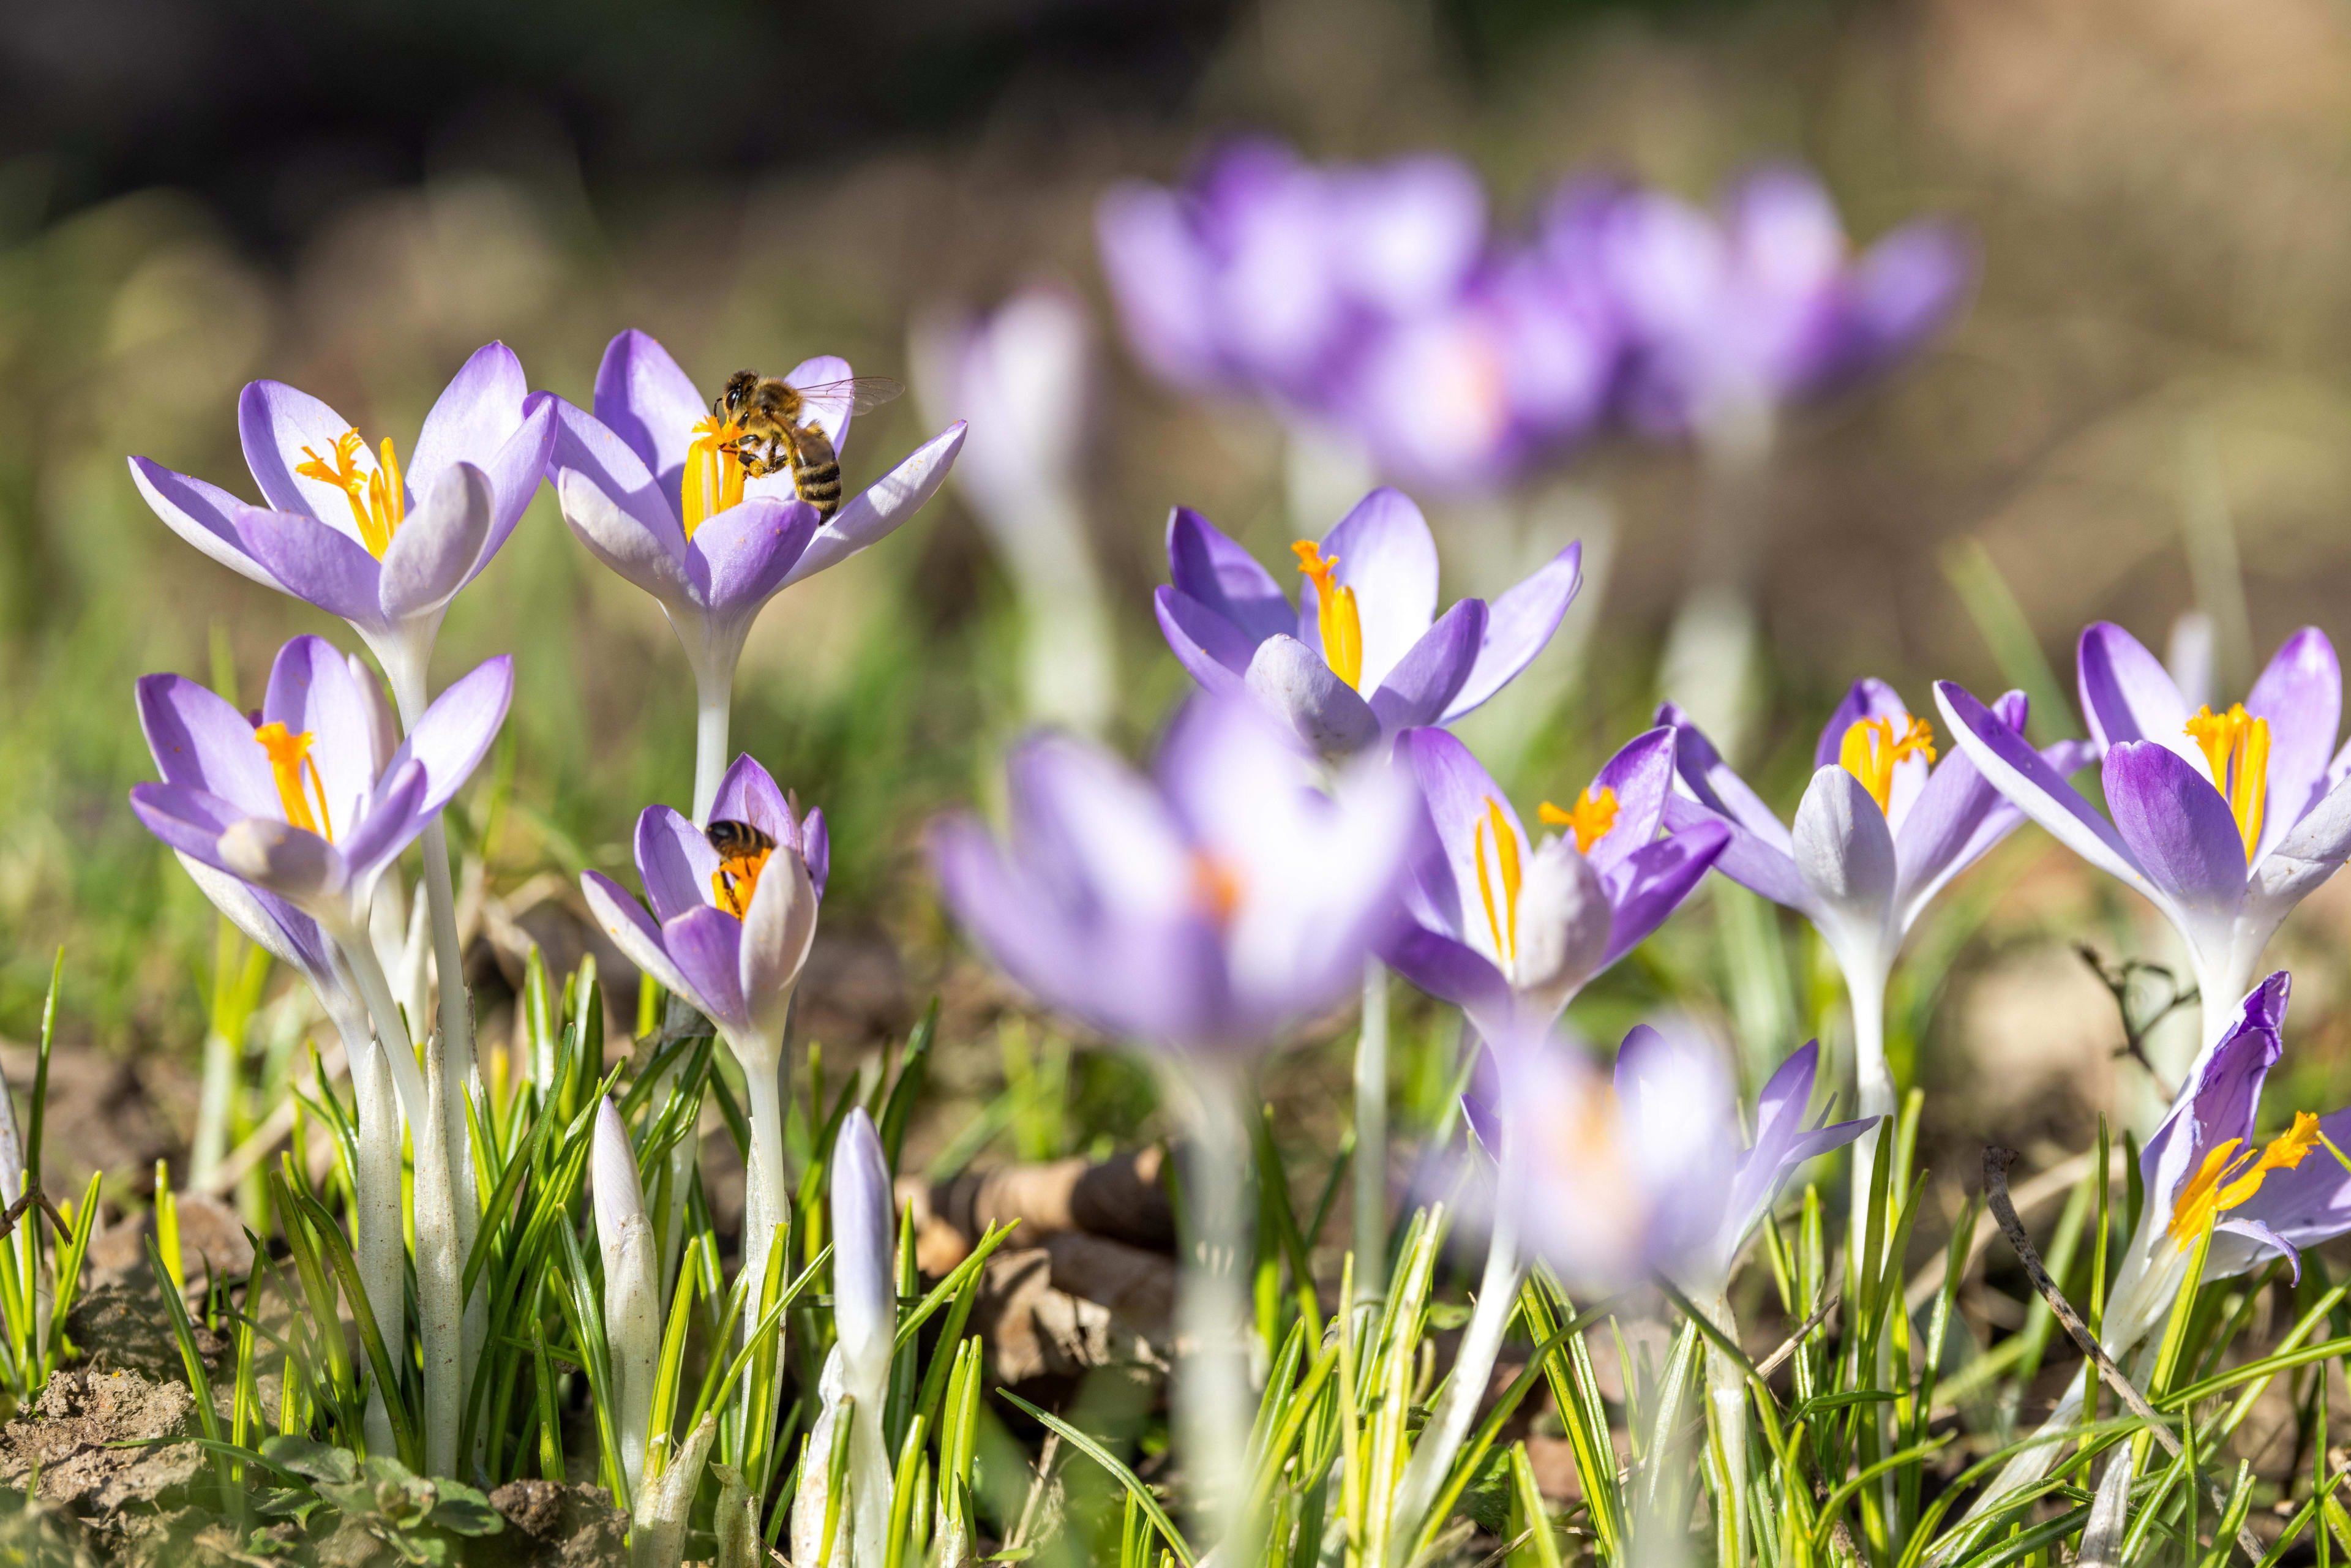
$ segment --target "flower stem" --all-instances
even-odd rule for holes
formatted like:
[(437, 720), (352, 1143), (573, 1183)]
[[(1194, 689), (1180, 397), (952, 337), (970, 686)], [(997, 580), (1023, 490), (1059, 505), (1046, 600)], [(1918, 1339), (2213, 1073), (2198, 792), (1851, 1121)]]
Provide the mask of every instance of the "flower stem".
[(1206, 1538), (1222, 1543), (1237, 1524), (1246, 1480), (1240, 1470), (1249, 1422), (1247, 1343), (1249, 1308), (1246, 1285), (1251, 1225), (1244, 1191), (1249, 1165), (1243, 1075), (1232, 1063), (1196, 1061), (1168, 1064), (1164, 1078), (1170, 1103), (1179, 1108), (1187, 1135), (1180, 1285), (1176, 1333), (1182, 1360), (1172, 1392), (1178, 1453), (1184, 1457), (1195, 1515), (1204, 1522)]
[[(1729, 1562), (1748, 1563), (1748, 1518), (1745, 1490), (1748, 1470), (1746, 1404), (1747, 1386), (1744, 1370), (1710, 1340), (1706, 1347), (1708, 1385), (1711, 1417), (1724, 1469), (1724, 1510), (1728, 1515), (1734, 1552)], [(1738, 1325), (1725, 1288), (1699, 1304), (1712, 1324), (1732, 1343), (1738, 1343)]]
[[(747, 1152), (743, 1249), (745, 1273), (752, 1281), (750, 1301), (757, 1302), (776, 1230), (788, 1218), (778, 1074), (780, 1052), (762, 1040), (754, 1050), (729, 1040), (745, 1074), (751, 1146)], [(758, 1314), (747, 1311), (742, 1321), (747, 1343)]]
[(693, 799), (693, 819), (697, 827), (707, 827), (716, 794), (727, 766), (731, 709), (731, 683), (733, 662), (728, 660), (725, 676), (706, 679), (697, 673), (697, 713), (695, 767)]
[[(358, 1167), (355, 1174), (354, 1252), (362, 1285), (388, 1351), (405, 1346), (401, 1171), (402, 1155), (401, 1115), (391, 1070), (383, 1051), (363, 1026), (345, 1034), (344, 1044), (359, 1112)], [(382, 1389), (373, 1386), (365, 1412), (364, 1429), (371, 1452), (392, 1454), (397, 1449)]]
[(1366, 958), (1363, 985), (1362, 1016), (1354, 1065), (1355, 1133), (1353, 1177), (1354, 1268), (1358, 1301), (1380, 1299), (1386, 1291), (1387, 1077), (1388, 1016), (1387, 971), (1376, 956)]
[(1390, 1560), (1399, 1565), (1410, 1561), (1425, 1517), (1458, 1456), (1486, 1393), (1509, 1324), (1515, 1314), (1526, 1268), (1520, 1250), (1518, 1206), (1507, 1168), (1499, 1180), (1488, 1255), (1472, 1316), (1465, 1332), (1452, 1370), (1414, 1448), (1390, 1511)]

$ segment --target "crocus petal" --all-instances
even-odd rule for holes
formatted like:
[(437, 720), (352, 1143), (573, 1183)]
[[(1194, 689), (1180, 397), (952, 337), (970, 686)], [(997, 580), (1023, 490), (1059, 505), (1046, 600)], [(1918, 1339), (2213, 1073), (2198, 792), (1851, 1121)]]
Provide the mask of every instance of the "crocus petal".
[[(1979, 858), (2023, 820), (2021, 812), (1998, 794), (1962, 749), (1948, 753), (1933, 767), (1925, 784), (1895, 831), (1900, 870), (1896, 919), (1897, 930), (1907, 930), (1920, 910), (1954, 875)], [(1991, 714), (2014, 731), (2022, 734), (2030, 710), (2022, 692), (2011, 691), (1993, 704)]]
[[(360, 542), (348, 494), (337, 486), (294, 473), (306, 459), (306, 449), (323, 461), (334, 461), (338, 441), (355, 427), (318, 398), (285, 383), (257, 380), (243, 389), (238, 406), (239, 434), (245, 458), (269, 507), (321, 521), (356, 544)], [(361, 472), (374, 472), (375, 454), (363, 443), (356, 456)]]
[(799, 825), (794, 819), (785, 796), (767, 769), (747, 754), (738, 755), (722, 778), (712, 806), (712, 820), (746, 821), (782, 844), (801, 848)]
[(1257, 645), (1233, 623), (1176, 588), (1164, 585), (1155, 591), (1155, 610), (1165, 640), (1180, 664), (1206, 689), (1226, 695), (1238, 690)]
[(382, 558), (379, 588), (382, 619), (394, 623), (442, 609), (470, 578), (488, 539), (497, 500), (488, 476), (470, 463), (460, 463), (430, 478), (423, 497), (392, 538)]
[(478, 575), (505, 543), (549, 472), (559, 430), (560, 400), (550, 393), (538, 392), (525, 400), (523, 423), (482, 465), (496, 497), (490, 531), (470, 575)]
[(128, 459), (134, 484), (150, 506), (173, 532), (214, 560), (262, 585), (285, 591), (283, 585), (245, 549), (235, 520), (248, 505), (222, 488), (168, 469), (141, 456)]
[(371, 892), (376, 875), (414, 841), (438, 809), (438, 803), (428, 800), (428, 777), (423, 764), (396, 757), (392, 767), (376, 786), (356, 824), (336, 845), (347, 865), (348, 877), (364, 892)]
[(1701, 806), (1728, 821), (1784, 856), (1792, 852), (1788, 828), (1727, 764), (1705, 735), (1677, 705), (1661, 704), (1653, 721), (1657, 725), (1674, 727), (1677, 747), (1677, 774), (1682, 785)]
[[(1417, 506), (1397, 490), (1382, 486), (1368, 495), (1320, 541), (1323, 556), (1336, 560), (1333, 581), (1354, 591), (1362, 633), (1362, 684), (1374, 690), (1411, 647), (1429, 630), (1436, 614), (1438, 588), (1438, 563), (1434, 538)], [(1298, 638), (1311, 646), (1321, 646), (1317, 593), (1301, 593)]]
[(2291, 990), (2291, 977), (2282, 970), (2270, 976), (2248, 993), (2230, 1028), (2202, 1049), (2184, 1078), (2172, 1107), (2140, 1152), (2140, 1171), (2150, 1218), (2167, 1221), (2175, 1197), (2208, 1152), (2226, 1140), (2247, 1140), (2253, 1134), (2255, 1111), (2268, 1073), (2283, 1054), (2281, 1030)]
[(705, 1012), (696, 993), (670, 958), (661, 929), (622, 889), (601, 873), (590, 871), (582, 873), (581, 888), (591, 915), (622, 952), (642, 973)]
[(509, 706), (513, 689), (512, 656), (499, 655), (486, 661), (444, 690), (419, 719), (392, 761), (393, 768), (412, 756), (425, 768), (430, 785), (418, 808), (426, 818), (440, 810), (469, 777), (495, 738)]
[[(2323, 1145), (2305, 1155), (2298, 1166), (2270, 1172), (2259, 1190), (2230, 1214), (2231, 1218), (2260, 1225), (2284, 1248), (2304, 1248), (2319, 1244), (2351, 1230), (2351, 1176)], [(2337, 1147), (2351, 1145), (2351, 1110), (2340, 1110), (2320, 1118), (2320, 1132)], [(2260, 1260), (2258, 1248), (2226, 1247), (2216, 1235), (2211, 1254), (2234, 1273)]]
[(1676, 762), (1676, 737), (1672, 728), (1661, 727), (1634, 738), (1604, 763), (1588, 789), (1595, 800), (1605, 791), (1614, 796), (1616, 813), (1608, 830), (1593, 841), (1587, 852), (1604, 876), (1635, 852), (1655, 842), (1662, 823), (1666, 800), (1671, 789)]
[(2260, 902), (2260, 920), (2270, 931), (2304, 896), (2335, 873), (2351, 853), (2351, 777), (2336, 782), (2325, 796), (2261, 860), (2254, 872), (2255, 896)]
[(199, 789), (228, 800), (243, 814), (266, 814), (277, 808), (277, 792), (265, 749), (256, 741), (252, 721), (218, 695), (183, 676), (166, 674), (143, 676), (136, 685), (141, 724), (164, 783)]
[(1554, 1017), (1581, 988), (1604, 967), (1616, 948), (1613, 938), (1614, 914), (1607, 891), (1594, 868), (1567, 838), (1550, 838), (1524, 863), (1511, 945), (1514, 988), (1544, 1017)]
[(1719, 865), (1737, 832), (1719, 821), (1708, 821), (1681, 829), (1664, 841), (1644, 846), (1610, 869), (1604, 881), (1615, 913), (1603, 967), (1610, 966), (1646, 937), (1692, 893), (1708, 870)]
[(2241, 1273), (2270, 1257), (2279, 1257), (2289, 1265), (2291, 1283), (2299, 1285), (2300, 1250), (2293, 1242), (2268, 1225), (2237, 1209), (2215, 1223), (2213, 1239), (2207, 1260), (2206, 1279), (2220, 1279)]
[[(852, 374), (849, 361), (836, 355), (819, 355), (802, 361), (781, 378), (795, 389), (807, 389), (849, 380)], [(845, 453), (847, 436), (853, 411), (850, 403), (842, 400), (830, 398), (818, 401), (810, 406), (810, 422), (820, 427), (838, 455)]]
[(217, 852), (221, 869), (284, 896), (300, 905), (315, 909), (321, 901), (333, 899), (342, 892), (348, 879), (345, 859), (336, 846), (319, 835), (266, 819), (246, 818), (229, 825), (219, 837)]
[(598, 369), (593, 399), (595, 416), (630, 448), (667, 494), (676, 495), (694, 424), (709, 416), (709, 404), (667, 351), (650, 336), (632, 328), (611, 339)]
[(1667, 796), (1661, 819), (1667, 832), (1677, 834), (1716, 825), (1727, 829), (1730, 835), (1715, 861), (1715, 868), (1738, 884), (1778, 904), (1811, 915), (1818, 913), (1820, 905), (1797, 869), (1792, 854), (1771, 846), (1755, 834), (1678, 794)]
[(1432, 840), (1441, 854), (1425, 861), (1420, 870), (1423, 893), (1439, 907), (1458, 911), (1459, 931), (1490, 960), (1498, 960), (1496, 918), (1482, 895), (1479, 862), (1481, 835), (1490, 852), (1494, 832), (1490, 812), (1497, 808), (1520, 857), (1531, 853), (1525, 832), (1509, 799), (1464, 743), (1440, 727), (1408, 730), (1396, 743), (1396, 758), (1410, 769), (1420, 790)]
[(894, 1239), (896, 1208), (887, 1158), (873, 1124), (862, 1105), (852, 1109), (838, 1134), (829, 1170), (832, 1217), (834, 1315), (839, 1349), (851, 1367), (878, 1364), (884, 1373), (897, 1326)]
[(2263, 853), (2279, 842), (2324, 795), (2325, 777), (2341, 717), (2342, 681), (2339, 663), (2329, 640), (2316, 628), (2304, 628), (2286, 640), (2255, 683), (2244, 704), (2250, 715), (2268, 721), (2270, 738), (2265, 818), (2259, 847)]
[(1949, 730), (1986, 779), (2027, 816), (2085, 860), (2141, 893), (2168, 914), (2176, 908), (2168, 894), (2157, 887), (2113, 825), (2098, 814), (2052, 764), (1963, 688), (1949, 681), (1936, 683), (1936, 701)]
[(1320, 654), (1294, 638), (1277, 635), (1258, 645), (1243, 680), (1249, 692), (1288, 723), (1306, 745), (1326, 758), (1353, 755), (1374, 744), (1381, 733), (1378, 718), (1370, 706), (1328, 666)]
[(1817, 768), (1798, 810), (1793, 831), (1795, 862), (1800, 874), (1820, 904), (1842, 916), (1852, 939), (1865, 940), (1889, 928), (1897, 867), (1894, 842), (1885, 817), (1863, 783), (1840, 765)]
[(686, 571), (699, 602), (716, 617), (755, 611), (793, 577), (793, 570), (819, 529), (820, 518), (814, 507), (805, 502), (752, 498), (711, 516), (698, 528), (687, 552)]
[(2247, 891), (2246, 849), (2226, 802), (2201, 772), (2167, 747), (2147, 741), (2123, 741), (2109, 747), (2103, 769), (2103, 785), (2116, 829), (2150, 880), (2184, 909), (2214, 921), (2232, 919)]
[(135, 815), (151, 832), (172, 849), (221, 870), (235, 872), (222, 859), (220, 839), (230, 828), (251, 815), (237, 804), (197, 788), (168, 783), (143, 783), (133, 787), (129, 797)]
[(703, 832), (690, 820), (667, 806), (653, 805), (641, 813), (635, 835), (634, 857), (655, 922), (663, 925), (691, 909), (711, 903), (711, 876), (718, 869), (719, 858)]
[(1886, 683), (1874, 677), (1865, 677), (1854, 683), (1824, 725), (1816, 743), (1814, 765), (1816, 768), (1839, 762), (1844, 736), (1853, 724), (1868, 719), (1884, 719), (1895, 723), (1897, 734), (1908, 713), (1897, 693)]
[(2109, 622), (2095, 622), (2083, 631), (2077, 649), (2078, 688), (2085, 719), (2102, 751), (2124, 741), (2146, 740), (2158, 742), (2210, 777), (2200, 749), (2185, 730), (2190, 713), (2175, 683), (2154, 654), (2126, 631)]
[(275, 894), (254, 886), (183, 852), (174, 852), (183, 869), (207, 898), (246, 936), (277, 958), (300, 971), (329, 1007), (338, 1000), (328, 993), (344, 990), (332, 948), (317, 923)]
[(1468, 598), (1452, 606), (1392, 667), (1370, 696), (1370, 707), (1385, 733), (1433, 723), (1447, 709), (1474, 664), (1486, 631), (1489, 607), (1481, 601)]
[(871, 486), (858, 494), (816, 532), (783, 583), (787, 587), (865, 549), (897, 528), (930, 498), (944, 481), (964, 440), (965, 424), (959, 422), (918, 448)]
[(527, 378), (517, 356), (501, 342), (494, 341), (475, 351), (449, 382), (425, 417), (405, 466), (413, 488), (423, 491), (445, 470), (462, 462), (486, 469), (492, 458), (522, 427), (525, 400), (530, 395)]
[(812, 809), (800, 824), (801, 852), (810, 873), (812, 884), (820, 901), (824, 894), (829, 875), (830, 855), (829, 832), (821, 809)]
[(779, 1040), (793, 988), (805, 966), (817, 925), (818, 897), (803, 861), (796, 851), (780, 846), (770, 854), (743, 919), (739, 962), (739, 986), (745, 1007), (764, 1035)]
[(1552, 638), (1580, 586), (1581, 543), (1572, 543), (1541, 568), (1489, 602), (1485, 632), (1475, 664), (1438, 721), (1448, 725), (1485, 703), (1529, 664)]
[(1404, 927), (1381, 950), (1386, 964), (1423, 992), (1458, 1007), (1474, 1019), (1499, 1019), (1508, 1017), (1512, 1004), (1510, 985), (1499, 968), (1488, 957), (1463, 943), (1416, 925)]
[(743, 923), (726, 912), (705, 905), (663, 923), (663, 943), (672, 961), (713, 1022), (729, 1030), (748, 1032), (757, 1026), (747, 1007), (741, 981)]
[(1278, 583), (1249, 553), (1196, 512), (1179, 506), (1172, 510), (1167, 528), (1167, 549), (1173, 587), (1238, 629), (1251, 648), (1269, 636), (1294, 632), (1298, 614)]
[[(307, 760), (316, 771), (316, 785), (322, 790), (328, 812), (325, 825), (332, 835), (349, 830), (388, 767), (380, 768), (375, 753), (375, 713), (348, 658), (322, 637), (303, 636), (287, 641), (274, 660), (261, 708), (262, 721), (283, 724), (289, 733), (312, 736)], [(247, 727), (247, 749), (266, 761), (266, 753)], [(257, 814), (284, 815), (265, 806)], [(309, 794), (312, 781), (304, 781), (304, 794)]]
[(559, 470), (556, 481), (559, 509), (574, 534), (606, 567), (667, 605), (693, 605), (695, 588), (686, 573), (683, 530), (674, 515), (649, 521), (644, 507), (623, 505), (582, 470)]
[(381, 568), (375, 558), (351, 534), (327, 527), (307, 515), (246, 507), (236, 515), (238, 537), (245, 549), (288, 592), (362, 629), (384, 629), (388, 624), (379, 596)]

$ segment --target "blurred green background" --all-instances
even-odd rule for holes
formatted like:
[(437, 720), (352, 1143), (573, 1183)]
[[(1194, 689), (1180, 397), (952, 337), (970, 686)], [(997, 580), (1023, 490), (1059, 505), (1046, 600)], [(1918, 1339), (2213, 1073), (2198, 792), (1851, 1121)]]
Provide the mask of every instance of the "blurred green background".
[[(1922, 212), (1959, 215), (1982, 237), (1981, 294), (1957, 331), (1895, 382), (1800, 420), (1771, 473), (1762, 601), (1770, 686), (1752, 751), (1767, 796), (1792, 807), (1821, 717), (1855, 674), (1883, 674), (1923, 708), (1932, 676), (1997, 689), (2005, 672), (1947, 574), (1953, 545), (1977, 540), (2069, 688), (2072, 634), (2089, 618), (2116, 618), (2154, 645), (2191, 605), (2220, 625), (2225, 691), (2297, 624), (2351, 632), (2351, 16), (2319, 0), (2220, 9), (2186, 0), (1300, 0), (1139, 6), (1105, 0), (927, 0), (810, 13), (734, 0), (699, 5), (18, 0), (0, 26), (0, 1035), (31, 1032), (55, 947), (67, 949), (64, 1038), (115, 1054), (193, 1061), (214, 946), (211, 913), (123, 805), (150, 767), (129, 700), (133, 677), (160, 668), (234, 680), (248, 699), (285, 636), (341, 628), (200, 558), (149, 515), (125, 476), (131, 452), (251, 493), (235, 443), (236, 389), (258, 375), (293, 382), (403, 442), (465, 354), (494, 336), (515, 347), (535, 383), (585, 403), (601, 345), (623, 326), (650, 329), (701, 380), (824, 351), (902, 377), (911, 316), (1054, 277), (1101, 307), (1090, 212), (1113, 177), (1174, 178), (1216, 133), (1264, 128), (1323, 158), (1453, 150), (1486, 173), (1506, 225), (1561, 173), (1614, 167), (1700, 198), (1754, 160), (1792, 154), (1823, 172), (1862, 241)], [(934, 985), (979, 1017), (1008, 995), (955, 956), (920, 867), (920, 826), (945, 803), (984, 797), (990, 758), (1019, 721), (1011, 591), (952, 491), (890, 542), (775, 601), (747, 653), (735, 737), (835, 824), (817, 1031), (842, 1044), (898, 1030)], [(635, 811), (691, 781), (691, 683), (658, 610), (580, 550), (546, 495), (448, 621), (435, 681), (510, 649), (520, 684), (505, 745), (457, 822), (481, 900), (559, 903), (583, 864), (621, 871)], [(1983, 870), (1923, 972), (1907, 1040), (1947, 1040), (1924, 1073), (1996, 1071), (1953, 1124), (2013, 1113), (2060, 1136), (2115, 1094), (2113, 1008), (2053, 936), (2094, 927), (2108, 952), (2162, 956), (2144, 913), (2028, 834)], [(1479, 720), (1526, 801), (1569, 788), (1646, 720), (1662, 634), (1686, 584), (1700, 475), (1686, 449), (1606, 441), (1552, 476), (1551, 497), (1605, 548), (1541, 695)], [(1140, 379), (1103, 321), (1104, 383), (1087, 500), (1120, 636), (1120, 741), (1139, 749), (1184, 686), (1148, 611), (1165, 508), (1189, 503), (1270, 555), (1285, 538), (1279, 432), (1258, 412), (1184, 402)], [(1715, 899), (1583, 1009), (1595, 1034), (1675, 989), (1707, 1005), (1745, 926)], [(2300, 958), (2295, 1029), (2338, 1055), (2339, 948), (2351, 902), (2331, 890), (2298, 915), (2278, 952)], [(1432, 507), (1454, 592), (1496, 588), (1512, 573), (1489, 509)], [(860, 423), (849, 478), (867, 478), (924, 434), (910, 400)], [(1834, 1012), (1834, 992), (1798, 946), (1776, 956), (1795, 1031)]]

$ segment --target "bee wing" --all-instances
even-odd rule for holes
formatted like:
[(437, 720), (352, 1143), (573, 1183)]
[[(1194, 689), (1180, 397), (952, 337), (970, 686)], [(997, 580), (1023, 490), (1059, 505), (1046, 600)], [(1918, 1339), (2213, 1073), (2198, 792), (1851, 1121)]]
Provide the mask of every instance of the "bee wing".
[(797, 388), (806, 411), (803, 418), (820, 418), (831, 423), (872, 410), (901, 396), (905, 390), (904, 382), (886, 376), (863, 376)]

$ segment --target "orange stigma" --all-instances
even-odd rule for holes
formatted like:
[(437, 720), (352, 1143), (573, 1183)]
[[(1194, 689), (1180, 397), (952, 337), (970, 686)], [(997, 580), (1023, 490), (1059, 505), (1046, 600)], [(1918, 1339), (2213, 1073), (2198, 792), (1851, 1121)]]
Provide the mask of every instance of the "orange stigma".
[(1336, 584), (1334, 573), (1340, 559), (1322, 556), (1316, 542), (1301, 538), (1291, 546), (1302, 573), (1313, 583), (1318, 599), (1318, 622), (1326, 664), (1352, 688), (1360, 689), (1363, 660), (1362, 625), (1354, 589)]
[(272, 722), (256, 728), (254, 737), (266, 752), (287, 824), (333, 840), (332, 826), (323, 780), (310, 754), (313, 732), (290, 732), (283, 722)]
[[(1515, 961), (1515, 917), (1522, 880), (1518, 838), (1499, 802), (1488, 798), (1485, 816), (1476, 826), (1473, 843), (1478, 871), (1479, 887), (1495, 952), (1507, 964)], [(1492, 857), (1489, 857), (1489, 835), (1492, 841)]]
[(1848, 727), (1841, 744), (1839, 764), (1859, 779), (1883, 813), (1888, 811), (1895, 765), (1916, 754), (1931, 765), (1936, 758), (1932, 728), (1921, 718), (1909, 716), (1901, 737), (1895, 737), (1892, 721), (1883, 718), (1860, 718)]
[(1232, 862), (1204, 850), (1195, 850), (1191, 856), (1194, 896), (1200, 909), (1220, 932), (1229, 928), (1243, 901), (1246, 890), (1244, 878)]
[(2226, 798), (2251, 864), (2262, 832), (2266, 799), (2266, 772), (2272, 743), (2267, 719), (2250, 716), (2241, 704), (2216, 716), (2207, 706), (2188, 721), (2184, 730), (2197, 742), (2208, 762), (2214, 784)]
[(356, 459), (365, 444), (355, 428), (337, 439), (331, 460), (320, 457), (311, 446), (301, 448), (308, 460), (296, 466), (295, 474), (333, 486), (344, 491), (364, 547), (381, 561), (406, 515), (404, 482), (391, 438), (381, 442), (379, 465), (371, 472), (360, 471)]
[(687, 449), (681, 486), (681, 509), (684, 531), (689, 541), (699, 525), (713, 515), (738, 504), (743, 498), (746, 472), (736, 454), (736, 444), (744, 433), (739, 423), (714, 416), (702, 419), (693, 428), (693, 438)]
[(2308, 1113), (2297, 1113), (2292, 1128), (2259, 1151), (2241, 1150), (2241, 1140), (2227, 1139), (2209, 1151), (2197, 1173), (2179, 1192), (2167, 1232), (2175, 1243), (2185, 1246), (2224, 1211), (2244, 1203), (2259, 1190), (2270, 1170), (2295, 1168), (2322, 1137), (2318, 1117)]
[(1573, 831), (1579, 853), (1588, 853), (1594, 843), (1611, 830), (1618, 813), (1618, 800), (1613, 789), (1603, 787), (1596, 796), (1589, 787), (1583, 791), (1571, 810), (1563, 810), (1546, 800), (1538, 807), (1539, 821), (1547, 825), (1568, 828)]
[(740, 920), (746, 918), (759, 877), (772, 852), (768, 848), (761, 848), (751, 852), (725, 858), (712, 874), (713, 902), (716, 907)]

